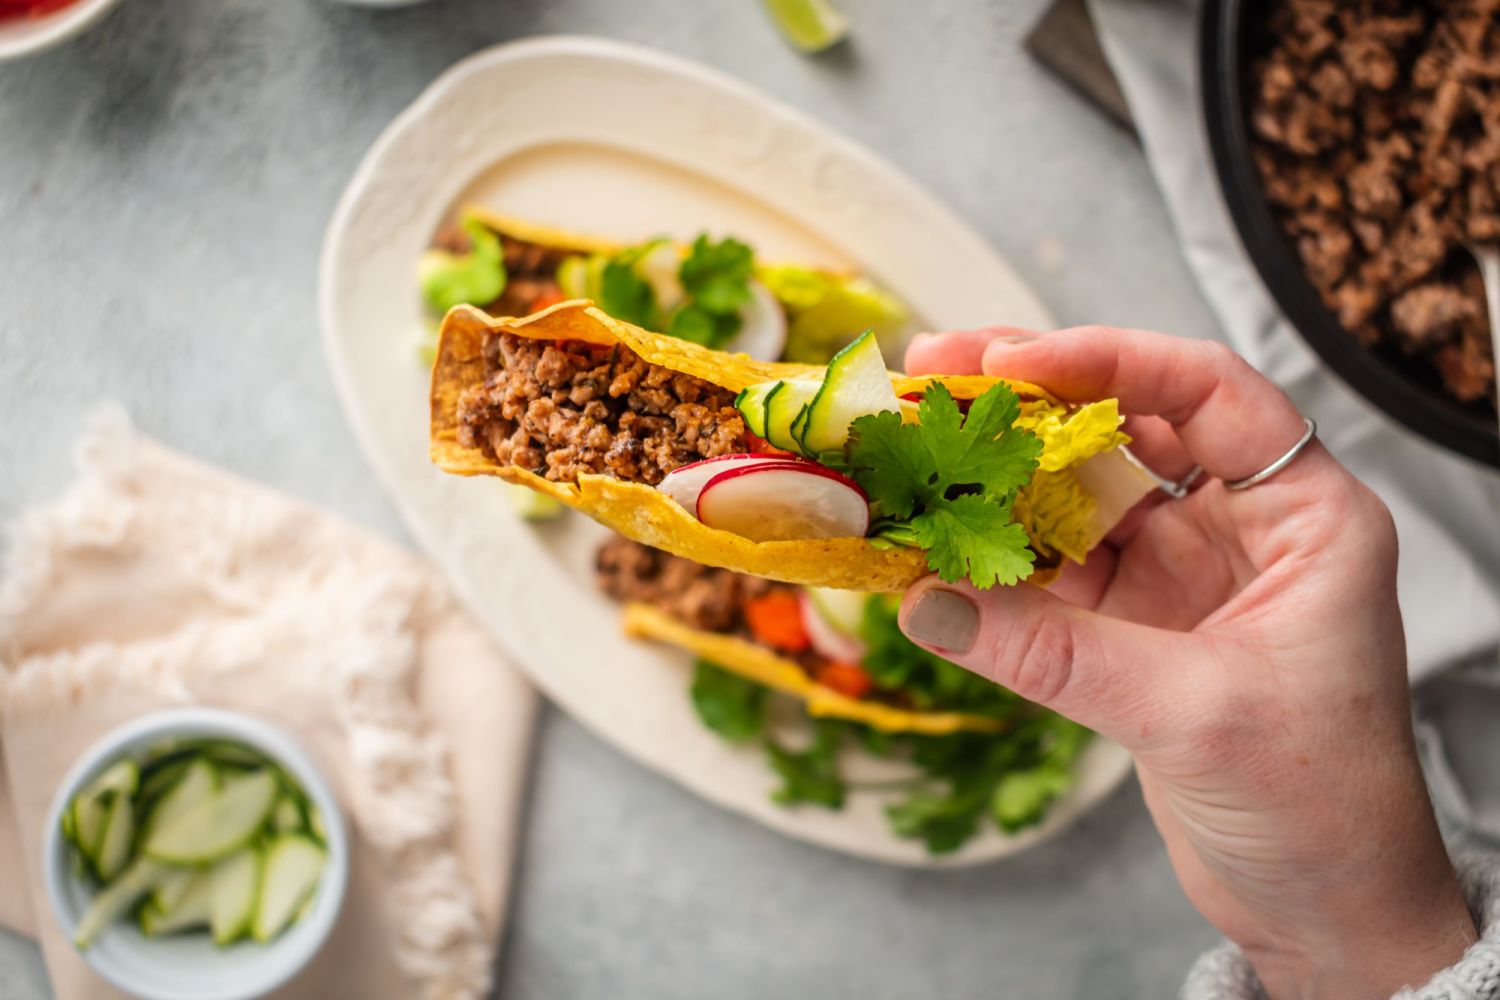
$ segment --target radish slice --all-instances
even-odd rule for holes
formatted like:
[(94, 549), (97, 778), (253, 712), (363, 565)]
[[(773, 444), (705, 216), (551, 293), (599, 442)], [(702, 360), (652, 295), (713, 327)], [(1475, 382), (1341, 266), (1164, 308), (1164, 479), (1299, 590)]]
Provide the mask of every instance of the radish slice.
[(777, 361), (785, 348), (787, 328), (786, 316), (782, 306), (769, 289), (759, 282), (751, 279), (747, 285), (751, 299), (740, 309), (741, 329), (725, 349), (731, 352), (744, 352), (756, 360)]
[(859, 664), (865, 652), (865, 644), (858, 639), (840, 631), (827, 620), (810, 594), (805, 590), (799, 593), (799, 601), (804, 627), (813, 648), (821, 655), (833, 661)]
[(720, 473), (745, 466), (769, 462), (787, 463), (796, 460), (787, 456), (744, 453), (725, 455), (698, 461), (677, 468), (667, 474), (656, 488), (670, 496), (688, 511), (696, 511), (699, 495), (710, 480)]
[(755, 541), (798, 540), (864, 536), (869, 526), (869, 508), (865, 494), (854, 482), (828, 468), (811, 462), (782, 461), (755, 463), (721, 472), (710, 479), (698, 497), (697, 514), (700, 521), (711, 527), (726, 530)]

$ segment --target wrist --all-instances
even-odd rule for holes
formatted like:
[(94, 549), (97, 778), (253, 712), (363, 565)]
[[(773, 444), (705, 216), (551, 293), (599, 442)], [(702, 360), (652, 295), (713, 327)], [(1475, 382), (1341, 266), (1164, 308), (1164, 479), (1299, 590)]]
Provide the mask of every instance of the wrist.
[(1283, 927), (1271, 944), (1242, 944), (1242, 950), (1272, 1000), (1386, 998), (1406, 987), (1420, 987), (1438, 972), (1459, 962), (1467, 948), (1479, 938), (1475, 922), (1463, 899), (1455, 876), (1445, 857), (1445, 869), (1436, 880), (1428, 878), (1419, 886), (1387, 886), (1376, 892), (1358, 892), (1317, 919), (1299, 921), (1297, 926)]

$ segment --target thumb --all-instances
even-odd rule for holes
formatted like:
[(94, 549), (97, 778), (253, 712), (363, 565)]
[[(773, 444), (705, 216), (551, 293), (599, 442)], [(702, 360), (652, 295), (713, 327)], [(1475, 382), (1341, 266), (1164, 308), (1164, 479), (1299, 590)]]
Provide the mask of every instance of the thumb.
[(1142, 744), (1149, 719), (1160, 719), (1173, 702), (1172, 692), (1184, 672), (1173, 667), (1191, 661), (1198, 636), (1166, 631), (1108, 617), (1068, 603), (1030, 584), (979, 591), (966, 584), (948, 584), (930, 576), (907, 593), (900, 612), (901, 628), (915, 643), (1032, 701), (1055, 710), (1130, 747)]

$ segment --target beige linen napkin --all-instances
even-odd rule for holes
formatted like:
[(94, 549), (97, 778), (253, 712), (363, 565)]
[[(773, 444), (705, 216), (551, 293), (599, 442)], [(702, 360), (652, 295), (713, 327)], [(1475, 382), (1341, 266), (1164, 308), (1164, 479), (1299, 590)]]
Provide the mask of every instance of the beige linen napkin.
[(184, 458), (140, 436), (118, 413), (100, 418), (80, 448), (80, 478), (58, 503), (24, 514), (13, 528), (0, 599), (0, 921), (40, 939), (56, 993), (62, 1000), (118, 996), (91, 971), (57, 927), (42, 887), (40, 861), (46, 809), (65, 770), (98, 735), (135, 715), (172, 705), (203, 704), (239, 710), (270, 720), (297, 739), (327, 775), (346, 813), (352, 847), (350, 889), (332, 938), (311, 965), (277, 997), (463, 997), (485, 993), (504, 908), (536, 695), (505, 664), (490, 641), (454, 603), (439, 575), (416, 557), (328, 515)]

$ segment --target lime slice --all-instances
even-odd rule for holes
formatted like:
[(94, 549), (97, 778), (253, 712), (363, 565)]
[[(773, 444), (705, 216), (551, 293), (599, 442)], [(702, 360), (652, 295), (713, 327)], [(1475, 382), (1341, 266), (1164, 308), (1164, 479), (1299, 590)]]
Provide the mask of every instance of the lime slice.
[(833, 46), (848, 34), (848, 22), (827, 0), (764, 0), (769, 12), (786, 38), (796, 47), (807, 53), (816, 53)]

